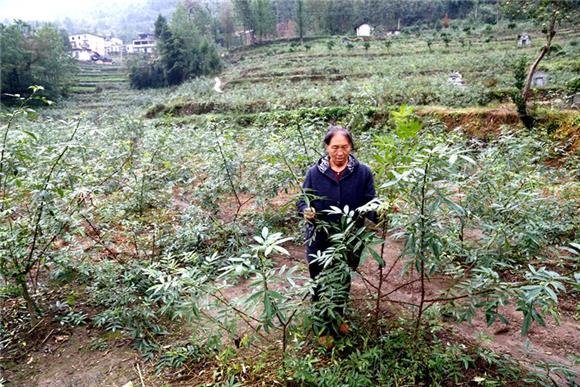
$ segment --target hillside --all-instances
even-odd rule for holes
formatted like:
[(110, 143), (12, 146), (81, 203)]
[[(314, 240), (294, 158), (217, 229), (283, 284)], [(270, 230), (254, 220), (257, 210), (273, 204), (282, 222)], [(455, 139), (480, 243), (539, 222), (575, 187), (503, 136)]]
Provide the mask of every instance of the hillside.
[[(539, 123), (534, 131), (523, 130), (511, 101), (514, 62), (520, 54), (534, 58), (542, 37), (532, 33), (533, 47), (516, 49), (515, 36), (531, 26), (449, 30), (446, 38), (431, 30), (390, 39), (343, 43), (340, 37), (309, 38), (303, 46), (287, 40), (229, 52), (221, 78), (223, 93), (214, 90), (214, 77), (194, 79), (174, 88), (131, 91), (122, 66), (83, 66), (74, 95), (68, 100), (34, 114), (8, 114), (2, 158), (3, 186), (1, 193), (3, 250), (0, 289), (1, 324), (0, 336), (2, 383), (9, 385), (330, 385), (572, 385), (578, 382), (578, 225), (580, 202), (578, 176), (579, 114), (573, 103), (579, 76), (579, 31), (564, 29), (554, 39), (560, 49), (542, 61), (541, 69), (549, 74), (548, 85), (534, 89), (534, 111)], [(334, 247), (365, 246), (364, 260), (357, 271), (338, 273), (354, 278), (343, 334), (331, 342), (318, 340), (311, 327), (319, 325), (309, 296), (313, 289), (304, 257), (303, 220), (294, 210), (305, 171), (323, 154), (322, 138), (331, 122), (349, 128), (355, 137), (355, 157), (373, 169), (381, 223), (358, 229), (347, 210)], [(463, 86), (448, 83), (453, 71), (461, 73)], [(338, 255), (328, 271), (343, 267)]]

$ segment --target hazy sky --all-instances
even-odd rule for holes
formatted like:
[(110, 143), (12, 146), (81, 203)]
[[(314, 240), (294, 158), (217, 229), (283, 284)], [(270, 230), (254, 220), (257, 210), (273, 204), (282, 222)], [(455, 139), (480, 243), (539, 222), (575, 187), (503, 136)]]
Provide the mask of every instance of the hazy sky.
[(109, 6), (113, 4), (128, 3), (136, 3), (136, 0), (0, 0), (0, 20), (4, 20), (21, 19), (27, 21), (37, 20), (38, 21), (52, 21), (69, 17), (73, 18), (90, 16), (90, 11), (96, 10), (101, 6)]

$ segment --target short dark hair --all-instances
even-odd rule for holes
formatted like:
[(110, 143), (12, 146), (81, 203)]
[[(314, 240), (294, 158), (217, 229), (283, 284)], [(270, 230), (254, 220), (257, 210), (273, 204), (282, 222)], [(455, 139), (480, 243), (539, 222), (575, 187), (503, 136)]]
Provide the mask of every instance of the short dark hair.
[(355, 148), (353, 138), (349, 131), (345, 128), (340, 126), (330, 126), (324, 138), (324, 144), (329, 145), (333, 137), (338, 134), (341, 134), (345, 136), (349, 142), (352, 149), (354, 150)]

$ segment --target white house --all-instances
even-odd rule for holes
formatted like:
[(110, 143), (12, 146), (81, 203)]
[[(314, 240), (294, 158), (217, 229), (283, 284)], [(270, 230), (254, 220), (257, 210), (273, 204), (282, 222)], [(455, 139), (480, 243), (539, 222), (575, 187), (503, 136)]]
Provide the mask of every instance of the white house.
[(84, 49), (80, 48), (76, 49), (73, 48), (71, 53), (72, 57), (79, 61), (88, 62), (88, 61), (92, 61), (94, 57), (96, 57), (97, 54), (92, 51), (88, 49)]
[(133, 40), (131, 44), (127, 45), (126, 48), (128, 53), (152, 53), (155, 49), (156, 45), (155, 36), (152, 34), (146, 33), (142, 33), (144, 34), (139, 34), (138, 38)]
[(233, 34), (239, 39), (240, 44), (244, 46), (249, 45), (250, 45), (255, 41), (254, 34), (254, 30), (239, 30), (241, 31), (237, 31)]
[[(69, 41), (71, 45), (73, 52), (73, 56), (80, 60), (87, 60), (85, 59), (80, 59), (75, 55), (75, 51), (77, 53), (86, 51), (90, 51), (99, 55), (100, 56), (106, 56), (105, 43), (105, 39), (99, 36), (91, 34), (76, 34), (74, 35), (69, 35)], [(83, 57), (87, 55), (86, 53), (82, 53)]]
[(361, 24), (357, 27), (355, 29), (357, 36), (371, 36), (372, 31), (372, 27), (368, 24), (366, 23), (362, 23), (364, 24)]
[(125, 51), (125, 48), (123, 43), (121, 39), (116, 38), (112, 37), (108, 37), (105, 41), (105, 52), (107, 56), (120, 55)]

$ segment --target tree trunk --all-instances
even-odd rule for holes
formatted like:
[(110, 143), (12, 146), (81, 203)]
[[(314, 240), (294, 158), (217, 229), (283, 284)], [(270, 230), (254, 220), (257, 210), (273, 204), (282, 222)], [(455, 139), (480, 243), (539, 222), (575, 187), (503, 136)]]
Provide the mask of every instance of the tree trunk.
[(540, 62), (543, 58), (548, 52), (550, 48), (552, 40), (556, 33), (555, 28), (555, 14), (551, 18), (548, 32), (547, 33), (547, 39), (546, 43), (542, 48), (537, 58), (532, 64), (529, 69), (527, 78), (522, 91), (522, 97), (526, 102), (529, 97), (533, 76)]
[(546, 37), (546, 43), (542, 48), (538, 56), (529, 68), (528, 73), (521, 95), (521, 106), (518, 107), (518, 113), (526, 128), (530, 129), (533, 125), (533, 118), (529, 113), (527, 107), (527, 102), (530, 96), (530, 92), (532, 84), (533, 76), (540, 62), (549, 51), (552, 40), (556, 33), (555, 29), (556, 17), (555, 11), (551, 16), (548, 31)]
[(38, 307), (30, 295), (26, 281), (25, 276), (17, 276), (16, 281), (20, 286), (22, 290), (22, 295), (26, 302), (27, 309), (29, 313), (31, 325), (35, 325), (37, 320)]

